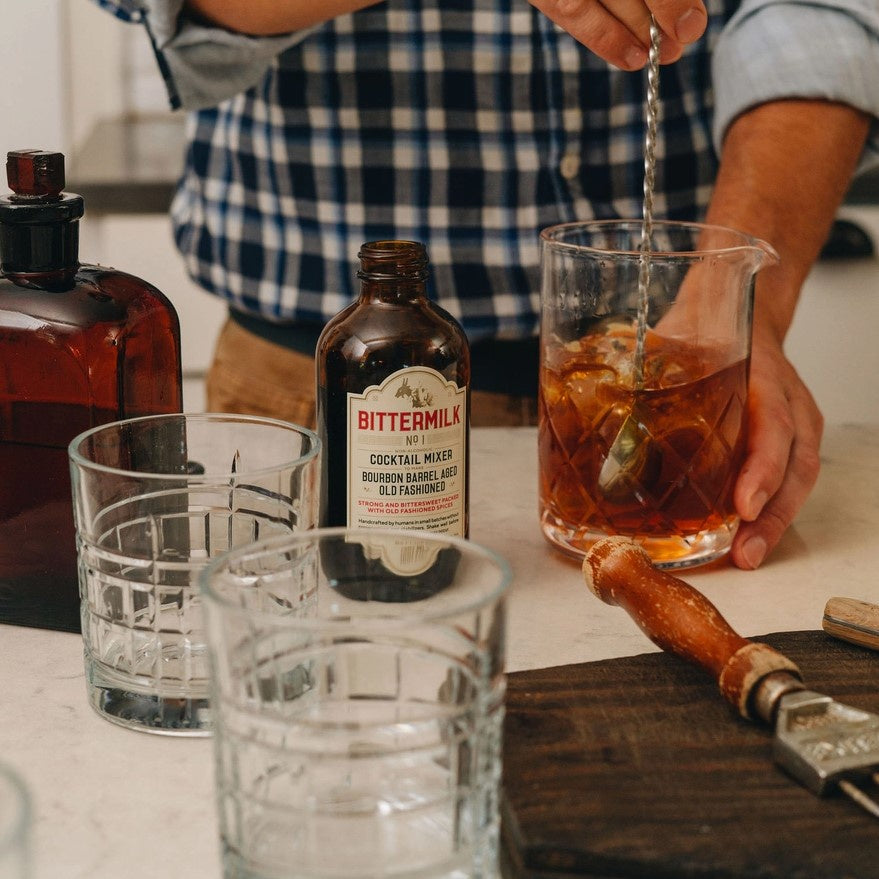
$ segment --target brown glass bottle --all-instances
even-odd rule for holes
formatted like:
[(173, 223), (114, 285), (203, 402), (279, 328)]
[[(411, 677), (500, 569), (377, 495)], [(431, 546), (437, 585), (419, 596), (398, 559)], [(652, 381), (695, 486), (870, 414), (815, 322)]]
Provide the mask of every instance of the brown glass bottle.
[[(466, 334), (454, 318), (427, 297), (428, 259), (423, 243), (385, 239), (364, 244), (359, 252), (361, 291), (358, 299), (328, 322), (317, 343), (317, 428), (322, 441), (322, 524), (329, 526), (423, 529), (467, 537), (469, 529), (469, 411), (470, 355)], [(351, 598), (385, 601), (416, 601), (442, 589), (452, 577), (460, 555), (453, 546), (442, 550), (432, 559), (413, 558), (405, 541), (370, 547), (368, 559), (361, 543), (353, 543), (348, 554), (337, 552), (322, 561), (337, 590)]]
[(466, 335), (455, 319), (427, 297), (428, 258), (423, 243), (388, 240), (365, 243), (359, 252), (361, 289), (359, 298), (327, 323), (317, 344), (317, 423), (323, 444), (322, 524), (333, 525), (415, 528), (467, 536), (469, 525), (469, 403), (470, 357)]
[(103, 422), (136, 416), (181, 411), (182, 401), (179, 325), (173, 306), (158, 289), (137, 277), (112, 269), (78, 263), (78, 222), (83, 213), (83, 199), (77, 195), (64, 193), (64, 159), (60, 153), (26, 150), (8, 153), (7, 176), (12, 195), (0, 197), (0, 621), (74, 631), (80, 628), (74, 528), (67, 446), (77, 433)]

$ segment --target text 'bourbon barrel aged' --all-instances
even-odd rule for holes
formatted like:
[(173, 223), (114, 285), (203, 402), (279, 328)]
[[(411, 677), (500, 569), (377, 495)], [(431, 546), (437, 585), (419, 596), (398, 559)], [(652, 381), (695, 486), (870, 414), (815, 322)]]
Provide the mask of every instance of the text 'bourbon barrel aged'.
[(388, 527), (425, 530), (467, 537), (468, 531), (469, 401), (470, 359), (466, 336), (455, 319), (427, 297), (428, 260), (424, 245), (410, 241), (388, 240), (365, 243), (359, 252), (361, 296), (327, 324), (317, 344), (317, 423), (323, 446), (322, 524), (363, 528)]

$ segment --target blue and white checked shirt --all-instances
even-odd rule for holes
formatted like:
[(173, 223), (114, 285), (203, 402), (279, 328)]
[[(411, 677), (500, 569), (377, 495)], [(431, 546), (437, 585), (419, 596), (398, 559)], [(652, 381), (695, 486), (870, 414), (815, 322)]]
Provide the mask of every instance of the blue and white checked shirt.
[[(237, 309), (274, 321), (321, 324), (357, 296), (356, 254), (363, 241), (385, 238), (417, 239), (427, 244), (432, 267), (431, 295), (460, 320), (472, 341), (485, 337), (521, 338), (538, 331), (539, 229), (566, 220), (640, 216), (643, 168), (645, 74), (619, 71), (603, 62), (523, 0), (391, 0), (285, 37), (253, 38), (195, 24), (181, 14), (182, 0), (96, 0), (122, 17), (147, 24), (174, 104), (190, 109), (185, 168), (171, 210), (177, 244), (195, 281)], [(728, 122), (749, 105), (777, 97), (817, 95), (850, 102), (879, 116), (879, 9), (876, 0), (820, 0), (807, 4), (773, 0), (710, 0), (706, 35), (660, 75), (661, 112), (657, 154), (655, 216), (698, 220), (707, 205), (716, 168), (715, 146)]]

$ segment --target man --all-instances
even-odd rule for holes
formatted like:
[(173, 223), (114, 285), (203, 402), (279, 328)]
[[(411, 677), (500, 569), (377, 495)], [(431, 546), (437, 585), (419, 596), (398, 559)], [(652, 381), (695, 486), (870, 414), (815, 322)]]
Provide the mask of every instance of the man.
[(178, 244), (196, 281), (229, 301), (231, 319), (221, 334), (208, 382), (208, 407), (264, 412), (306, 423), (313, 415), (311, 353), (322, 323), (355, 295), (352, 266), (361, 241), (383, 237), (415, 238), (428, 244), (437, 299), (461, 321), (470, 336), (474, 363), (473, 423), (531, 423), (535, 412), (539, 228), (566, 220), (640, 215), (644, 77), (651, 12), (664, 33), (655, 217), (701, 219), (736, 228), (773, 243), (782, 261), (758, 277), (750, 382), (750, 448), (736, 487), (736, 505), (744, 521), (730, 554), (735, 565), (756, 568), (778, 541), (817, 480), (823, 418), (782, 349), (802, 284), (820, 250), (854, 170), (876, 158), (879, 108), (879, 10), (873, 0), (742, 0), (531, 0), (284, 0), (98, 0), (146, 22), (175, 104), (198, 111), (190, 117), (186, 168), (172, 210)]

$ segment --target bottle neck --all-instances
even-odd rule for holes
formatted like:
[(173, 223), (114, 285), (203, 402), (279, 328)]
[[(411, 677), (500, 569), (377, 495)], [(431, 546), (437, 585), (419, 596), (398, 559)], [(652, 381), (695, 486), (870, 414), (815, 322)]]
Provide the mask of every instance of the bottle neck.
[(418, 242), (395, 240), (383, 240), (365, 243), (359, 252), (360, 268), (358, 275), (361, 281), (361, 301), (378, 301), (398, 303), (414, 301), (426, 296), (426, 285), (428, 260), (424, 245)]
[(57, 276), (74, 273), (78, 267), (79, 241), (79, 223), (76, 219), (57, 223), (32, 225), (28, 224), (0, 224), (0, 272), (9, 277), (17, 276), (46, 275)]
[(74, 272), (78, 265), (79, 235), (79, 220), (83, 213), (83, 201), (80, 196), (72, 194), (56, 196), (23, 196), (14, 194), (7, 197), (0, 197), (0, 271), (7, 276), (53, 274)]
[(398, 303), (413, 302), (427, 296), (425, 282), (384, 281), (366, 280), (362, 279), (361, 283), (360, 302), (375, 302)]

